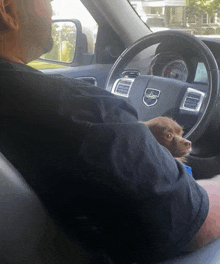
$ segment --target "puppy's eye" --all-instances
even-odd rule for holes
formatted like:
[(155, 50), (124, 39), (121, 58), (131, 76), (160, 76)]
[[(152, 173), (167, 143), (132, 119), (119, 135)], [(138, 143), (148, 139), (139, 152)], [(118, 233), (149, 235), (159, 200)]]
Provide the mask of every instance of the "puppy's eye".
[(165, 136), (169, 139), (172, 139), (173, 137), (174, 136), (170, 133)]

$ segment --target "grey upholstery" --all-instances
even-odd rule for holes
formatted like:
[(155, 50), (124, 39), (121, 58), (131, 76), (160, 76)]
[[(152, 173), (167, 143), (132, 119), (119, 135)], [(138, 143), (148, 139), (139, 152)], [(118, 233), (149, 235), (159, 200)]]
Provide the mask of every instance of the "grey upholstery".
[(0, 197), (0, 221), (1, 225), (0, 232), (0, 263), (19, 263), (31, 261), (39, 257), (37, 253), (38, 249), (38, 245), (42, 239), (42, 234), (44, 231), (44, 225), (47, 217), (38, 199), (19, 174), (10, 163), (6, 160), (2, 154), (0, 154), (0, 180), (1, 184)]
[(80, 258), (81, 260), (82, 249), (77, 245), (70, 241), (59, 228), (58, 228), (47, 214), (36, 195), (26, 183), (22, 177), (18, 172), (0, 152), (0, 264), (43, 264), (80, 263)]
[[(70, 241), (56, 226), (47, 214), (37, 197), (32, 190), (26, 183), (22, 177), (0, 152), (0, 155), (0, 238), (0, 264), (10, 264), (15, 263), (23, 264), (66, 263), (85, 263), (83, 258), (82, 249), (77, 245)], [(165, 262), (164, 264), (199, 264), (203, 263), (208, 264), (220, 263), (220, 238), (214, 242), (197, 251), (186, 256), (177, 258), (177, 259)]]

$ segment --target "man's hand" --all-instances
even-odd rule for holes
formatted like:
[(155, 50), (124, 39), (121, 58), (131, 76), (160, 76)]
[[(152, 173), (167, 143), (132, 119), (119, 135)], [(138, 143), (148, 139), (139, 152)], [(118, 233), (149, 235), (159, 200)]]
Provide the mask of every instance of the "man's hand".
[(198, 180), (197, 183), (205, 189), (209, 197), (209, 210), (207, 218), (198, 232), (195, 237), (197, 241), (199, 247), (203, 245), (213, 241), (218, 237), (220, 236), (220, 175), (218, 175), (214, 177), (214, 178), (206, 180)]

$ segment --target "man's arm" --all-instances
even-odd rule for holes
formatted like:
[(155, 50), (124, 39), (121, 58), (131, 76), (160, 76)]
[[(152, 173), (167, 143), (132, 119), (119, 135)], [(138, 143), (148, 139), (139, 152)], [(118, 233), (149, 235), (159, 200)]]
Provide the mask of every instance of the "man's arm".
[(195, 237), (197, 241), (199, 247), (203, 245), (213, 241), (218, 237), (220, 236), (220, 175), (218, 175), (214, 177), (214, 178), (206, 180), (199, 180), (197, 181), (199, 185), (203, 187), (206, 191), (209, 197), (209, 211), (207, 217), (205, 221), (198, 232)]

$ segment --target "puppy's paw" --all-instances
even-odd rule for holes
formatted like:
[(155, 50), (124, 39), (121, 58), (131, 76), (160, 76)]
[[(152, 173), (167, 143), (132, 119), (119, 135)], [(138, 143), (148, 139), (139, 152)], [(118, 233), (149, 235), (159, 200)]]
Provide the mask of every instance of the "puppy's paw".
[(185, 162), (187, 161), (185, 155), (184, 157), (180, 157), (176, 158), (175, 159), (183, 163), (187, 163)]

